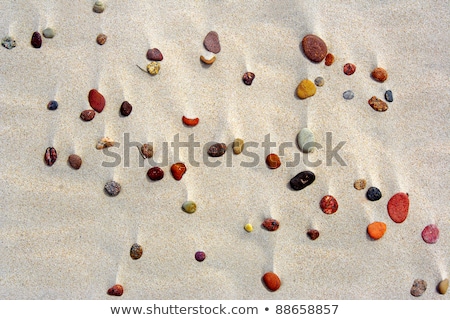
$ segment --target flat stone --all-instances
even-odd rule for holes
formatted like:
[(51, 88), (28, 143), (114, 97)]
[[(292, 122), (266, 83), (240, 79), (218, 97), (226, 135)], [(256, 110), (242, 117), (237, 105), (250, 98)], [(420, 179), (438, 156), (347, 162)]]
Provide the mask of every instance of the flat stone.
[(349, 90), (345, 91), (343, 94), (343, 98), (347, 100), (350, 100), (354, 98), (354, 94), (353, 91)]
[(385, 93), (385, 100), (388, 102), (393, 102), (393, 94), (391, 90), (387, 90)]
[(374, 69), (371, 74), (372, 78), (377, 81), (382, 83), (383, 82), (387, 80), (388, 76), (388, 74), (386, 70), (382, 68), (378, 67)]
[(209, 51), (216, 54), (220, 52), (221, 50), (221, 48), (218, 33), (214, 31), (210, 31), (206, 36), (203, 43), (205, 48)]
[(52, 28), (47, 28), (43, 30), (43, 36), (46, 38), (53, 38), (55, 35), (55, 30)]
[(301, 151), (305, 153), (309, 153), (313, 151), (315, 143), (315, 138), (313, 133), (310, 129), (306, 128), (304, 128), (298, 133), (297, 138), (297, 142), (299, 147)]
[(401, 223), (405, 221), (408, 215), (409, 207), (409, 198), (408, 194), (400, 192), (392, 196), (388, 202), (387, 207), (388, 214), (393, 221), (397, 223)]
[(101, 113), (103, 110), (105, 106), (105, 100), (104, 96), (95, 89), (91, 89), (93, 90), (90, 90), (88, 96), (88, 100), (90, 105), (96, 112)]
[(310, 34), (305, 36), (302, 40), (302, 45), (303, 51), (306, 57), (313, 62), (320, 62), (326, 57), (327, 53), (327, 45), (322, 39), (315, 35)]
[(374, 96), (368, 101), (369, 104), (375, 111), (382, 112), (386, 111), (388, 108), (387, 104), (385, 102), (378, 98)]

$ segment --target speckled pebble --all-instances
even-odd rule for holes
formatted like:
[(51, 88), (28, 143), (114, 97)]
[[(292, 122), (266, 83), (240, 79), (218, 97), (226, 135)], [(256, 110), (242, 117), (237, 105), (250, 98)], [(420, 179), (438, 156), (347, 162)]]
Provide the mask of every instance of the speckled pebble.
[(96, 42), (100, 45), (102, 45), (106, 43), (107, 37), (105, 34), (101, 33), (99, 34), (98, 35), (96, 39)]
[(123, 286), (119, 284), (115, 284), (115, 285), (108, 289), (107, 294), (113, 296), (122, 296), (124, 291)]
[(12, 37), (8, 36), (2, 39), (2, 46), (6, 48), (7, 49), (11, 49), (15, 47), (16, 47), (16, 42)]
[(381, 199), (382, 195), (381, 191), (378, 188), (374, 187), (370, 187), (367, 192), (366, 195), (367, 199), (371, 201), (376, 201), (380, 199)]
[(421, 296), (426, 290), (427, 288), (427, 282), (424, 280), (419, 279), (415, 279), (411, 288), (410, 292), (412, 296), (417, 297)]
[(322, 211), (326, 214), (331, 214), (335, 213), (338, 209), (338, 203), (335, 197), (334, 197), (330, 195), (327, 195), (323, 197), (320, 202), (320, 207)]
[(302, 40), (302, 45), (303, 51), (306, 57), (313, 62), (321, 62), (326, 56), (328, 50), (326, 44), (322, 39), (315, 35), (310, 34), (305, 36)]
[(322, 87), (324, 85), (324, 81), (325, 82), (323, 77), (319, 76), (320, 77), (316, 77), (314, 81), (315, 85), (319, 87)]
[(93, 110), (85, 110), (81, 112), (80, 117), (83, 121), (91, 121), (95, 116), (96, 112)]
[(356, 65), (355, 65), (351, 63), (348, 63), (344, 65), (343, 70), (344, 74), (349, 75), (353, 75), (356, 70)]
[(216, 54), (220, 52), (221, 50), (221, 48), (218, 33), (214, 31), (210, 31), (205, 37), (203, 43), (205, 48), (209, 51)]
[(388, 74), (386, 70), (380, 67), (378, 67), (374, 69), (371, 74), (372, 78), (377, 81), (382, 83), (383, 82), (387, 80), (388, 76)]
[(385, 93), (385, 100), (388, 102), (393, 102), (393, 94), (391, 90), (387, 90)]
[(47, 28), (43, 30), (43, 36), (46, 38), (53, 38), (55, 35), (55, 30), (52, 28)]
[(182, 208), (186, 213), (190, 213), (190, 214), (195, 212), (197, 207), (196, 208), (196, 203), (193, 201), (185, 201), (182, 206)]
[(433, 244), (437, 242), (439, 238), (439, 231), (438, 227), (434, 224), (429, 224), (431, 225), (427, 225), (423, 230), (421, 234), (423, 241), (429, 244)]
[(368, 102), (369, 104), (375, 111), (382, 112), (386, 111), (388, 108), (387, 104), (383, 101), (375, 96), (372, 96), (369, 100)]
[(400, 192), (393, 195), (388, 202), (387, 207), (388, 214), (393, 221), (397, 223), (401, 223), (405, 221), (408, 215), (410, 201), (409, 200), (409, 195), (406, 193)]
[(354, 98), (354, 94), (353, 91), (349, 90), (345, 91), (343, 94), (343, 98), (347, 100), (350, 100)]
[(325, 64), (326, 66), (330, 66), (334, 63), (335, 59), (334, 55), (330, 53), (328, 53), (325, 58)]
[(141, 153), (141, 154), (144, 159), (151, 158), (153, 157), (153, 145), (151, 144), (146, 143), (142, 145), (140, 149)]
[(354, 182), (354, 187), (356, 190), (360, 190), (365, 189), (367, 183), (365, 179), (359, 179)]
[(319, 231), (314, 229), (311, 229), (307, 231), (307, 233), (308, 237), (312, 240), (316, 240), (319, 236), (320, 235)]
[(143, 250), (142, 246), (137, 243), (135, 243), (131, 246), (130, 251), (130, 255), (133, 260), (137, 260), (137, 259), (141, 258), (142, 254), (143, 254)]
[(160, 63), (156, 61), (153, 61), (147, 65), (147, 72), (152, 75), (157, 75), (159, 73), (160, 69)]
[(216, 143), (212, 145), (211, 145), (208, 150), (207, 152), (209, 156), (214, 157), (219, 157), (225, 154), (227, 147), (225, 143)]
[(52, 100), (48, 102), (47, 106), (48, 110), (56, 110), (58, 107), (58, 102), (54, 100)]
[(279, 227), (279, 223), (276, 219), (270, 218), (268, 218), (263, 221), (262, 226), (269, 231), (276, 231)]
[(121, 188), (120, 184), (114, 181), (110, 181), (105, 184), (104, 188), (109, 195), (112, 196), (116, 196), (120, 193), (121, 189)]

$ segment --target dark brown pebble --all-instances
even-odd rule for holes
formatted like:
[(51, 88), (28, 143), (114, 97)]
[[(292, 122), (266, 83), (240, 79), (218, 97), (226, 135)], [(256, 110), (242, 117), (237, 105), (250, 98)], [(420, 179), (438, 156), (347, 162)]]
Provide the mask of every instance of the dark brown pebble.
[(96, 39), (97, 43), (100, 45), (106, 44), (105, 43), (107, 39), (107, 36), (104, 34), (102, 33), (98, 35)]
[(121, 106), (120, 109), (121, 114), (124, 116), (128, 116), (132, 111), (132, 106), (128, 101), (124, 101)]
[(255, 77), (255, 74), (251, 72), (247, 72), (243, 75), (242, 79), (244, 83), (244, 84), (249, 85), (251, 85)]
[(297, 191), (302, 189), (308, 186), (313, 183), (315, 179), (315, 175), (313, 172), (309, 171), (303, 171), (298, 174), (290, 180), (290, 185), (292, 189)]
[(44, 157), (45, 162), (48, 166), (52, 166), (55, 162), (57, 159), (57, 153), (55, 149), (56, 148), (50, 147), (49, 146), (46, 150)]
[(148, 60), (155, 61), (161, 61), (163, 60), (163, 56), (159, 49), (155, 48), (153, 48), (148, 50), (146, 56)]
[(156, 181), (161, 180), (164, 176), (164, 171), (159, 167), (151, 167), (147, 172), (147, 176), (151, 179), (149, 180)]
[(31, 40), (31, 45), (35, 48), (41, 48), (42, 42), (42, 38), (39, 32), (38, 33), (37, 31), (33, 33)]
[(80, 117), (83, 121), (91, 121), (95, 116), (95, 111), (93, 110), (83, 110), (85, 111), (81, 112)]
[(209, 51), (216, 54), (220, 52), (221, 50), (218, 33), (214, 31), (210, 31), (206, 36), (203, 43), (204, 43), (204, 47)]
[(345, 64), (343, 68), (343, 72), (347, 75), (351, 75), (356, 71), (356, 67), (355, 65), (351, 63), (346, 63), (348, 64)]
[(316, 240), (319, 236), (319, 231), (314, 229), (311, 229), (307, 231), (307, 233), (308, 237), (312, 240)]
[(108, 289), (107, 294), (113, 296), (122, 296), (123, 292), (123, 286), (119, 284), (117, 284)]
[(82, 161), (81, 157), (75, 154), (71, 154), (68, 159), (69, 164), (73, 169), (77, 170), (81, 167), (82, 163)]
[(279, 227), (279, 223), (276, 219), (268, 218), (263, 221), (262, 226), (269, 231), (276, 231)]
[(227, 148), (226, 144), (222, 143), (217, 143), (212, 145), (211, 145), (208, 150), (208, 155), (212, 157), (219, 157), (223, 155), (226, 152)]
[(142, 246), (136, 243), (135, 243), (131, 246), (130, 251), (130, 255), (133, 260), (136, 260), (142, 257), (143, 251)]
[(327, 47), (325, 43), (322, 39), (315, 35), (309, 34), (304, 37), (302, 41), (302, 46), (304, 53), (305, 54), (307, 58), (313, 62), (320, 62), (326, 57), (327, 51)]

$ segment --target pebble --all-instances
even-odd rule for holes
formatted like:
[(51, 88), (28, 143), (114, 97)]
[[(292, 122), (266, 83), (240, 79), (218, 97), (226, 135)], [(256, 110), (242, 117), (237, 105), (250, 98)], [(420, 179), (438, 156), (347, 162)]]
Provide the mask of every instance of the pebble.
[(387, 90), (385, 93), (385, 100), (389, 102), (393, 102), (393, 94), (391, 90)]
[(244, 141), (242, 139), (238, 138), (236, 138), (233, 143), (233, 150), (234, 154), (240, 154), (242, 152), (244, 144)]
[(141, 258), (142, 254), (143, 254), (143, 250), (142, 246), (137, 243), (135, 243), (131, 246), (130, 251), (130, 255), (133, 260), (137, 260), (137, 259)]
[(196, 203), (192, 201), (185, 201), (182, 206), (182, 208), (186, 213), (190, 213), (190, 214), (195, 212), (196, 210)]
[(152, 144), (143, 144), (141, 147), (140, 152), (141, 150), (141, 154), (144, 159), (148, 158), (152, 158), (153, 154), (153, 148)]
[(102, 45), (106, 43), (107, 37), (105, 34), (101, 33), (97, 36), (96, 41), (99, 45)]
[(292, 189), (297, 191), (301, 190), (310, 185), (314, 182), (315, 178), (315, 174), (313, 172), (309, 171), (303, 171), (298, 174), (290, 180), (290, 185)]
[(181, 180), (187, 169), (184, 163), (176, 163), (171, 166), (171, 172), (175, 180)]
[(205, 252), (201, 251), (197, 251), (195, 254), (195, 259), (199, 262), (201, 262), (205, 260), (206, 256)]
[(271, 169), (276, 169), (280, 167), (281, 166), (281, 162), (279, 156), (276, 154), (272, 154), (274, 153), (270, 154), (266, 157), (266, 162), (267, 166)]
[(8, 36), (2, 39), (2, 46), (6, 48), (7, 49), (11, 49), (15, 47), (16, 47), (16, 42), (12, 37)]
[(353, 91), (349, 90), (345, 91), (343, 94), (343, 98), (347, 100), (350, 100), (354, 98), (354, 94)]
[(419, 279), (415, 279), (411, 288), (410, 292), (412, 296), (417, 297), (421, 296), (426, 290), (427, 286), (427, 282), (424, 280)]
[(201, 61), (206, 64), (209, 65), (213, 64), (215, 62), (216, 58), (214, 55), (209, 58), (204, 57), (206, 56), (201, 55), (200, 58)]
[(276, 219), (270, 218), (268, 218), (263, 221), (262, 226), (269, 231), (276, 231), (279, 227), (279, 223)]
[(160, 63), (156, 61), (153, 61), (147, 65), (147, 72), (152, 75), (157, 75), (159, 73), (160, 69)]
[(214, 157), (219, 157), (223, 155), (226, 152), (227, 148), (226, 144), (224, 143), (216, 143), (212, 145), (211, 145), (208, 150), (207, 152), (209, 156)]
[(251, 72), (247, 72), (243, 75), (242, 79), (244, 83), (245, 84), (249, 86), (250, 85), (251, 85), (255, 77), (255, 74)]
[(409, 198), (408, 194), (400, 192), (392, 196), (388, 202), (387, 207), (388, 214), (393, 221), (397, 223), (401, 223), (406, 220), (407, 216), (408, 216), (409, 206)]
[(88, 100), (90, 105), (96, 112), (101, 113), (103, 110), (105, 106), (105, 99), (103, 95), (97, 90), (95, 89), (91, 89), (89, 92), (88, 96)]
[(328, 53), (325, 58), (325, 64), (326, 66), (330, 66), (334, 63), (335, 59), (334, 55), (330, 53)]
[(449, 286), (449, 279), (445, 279), (441, 281), (440, 281), (438, 285), (438, 291), (439, 293), (445, 295), (447, 291)]
[(110, 138), (109, 137), (106, 137), (102, 138), (97, 142), (96, 149), (100, 150), (106, 148), (113, 146), (115, 142)]
[(249, 231), (249, 233), (253, 231), (253, 226), (249, 223), (245, 225), (244, 228), (248, 233)]
[(338, 203), (336, 199), (332, 196), (331, 195), (327, 195), (323, 197), (320, 202), (320, 207), (325, 214), (331, 214), (335, 213), (338, 209)]
[(45, 163), (49, 166), (51, 166), (56, 162), (57, 158), (57, 154), (56, 149), (52, 147), (48, 147), (45, 152), (44, 159)]
[(281, 284), (280, 278), (275, 273), (271, 272), (268, 272), (263, 275), (263, 281), (266, 287), (271, 291), (276, 291), (280, 288)]
[(188, 118), (184, 116), (182, 118), (182, 122), (187, 126), (193, 127), (197, 125), (199, 122), (199, 118)]
[(132, 105), (127, 101), (123, 101), (120, 108), (120, 112), (122, 116), (129, 116), (132, 111)]
[(83, 121), (91, 121), (95, 116), (95, 111), (93, 110), (85, 110), (81, 112), (80, 117)]
[(160, 50), (156, 48), (153, 48), (148, 50), (146, 56), (148, 60), (155, 61), (161, 61), (163, 60), (163, 56)]
[(43, 36), (46, 38), (53, 38), (55, 35), (55, 31), (54, 29), (49, 27), (49, 28), (44, 29), (43, 32)]
[(302, 40), (302, 46), (304, 53), (308, 59), (312, 61), (313, 62), (320, 62), (326, 57), (327, 53), (327, 46), (323, 40), (317, 36), (315, 35), (310, 34), (305, 36)]
[(374, 69), (371, 74), (372, 78), (377, 81), (382, 83), (383, 82), (387, 80), (388, 76), (388, 74), (386, 70), (380, 67), (378, 67)]
[(382, 196), (382, 194), (380, 190), (378, 188), (374, 187), (370, 187), (367, 192), (366, 195), (367, 199), (371, 201), (375, 201), (379, 200)]
[(56, 110), (58, 107), (58, 102), (54, 100), (52, 100), (48, 102), (47, 107), (50, 110)]
[(216, 54), (220, 52), (221, 50), (221, 48), (218, 33), (214, 31), (210, 31), (206, 36), (203, 43), (205, 48), (209, 51)]
[(122, 296), (124, 290), (122, 285), (118, 284), (115, 285), (108, 289), (107, 294), (113, 296)]
[(377, 240), (381, 238), (382, 238), (386, 231), (386, 224), (383, 222), (374, 222), (370, 224), (369, 224), (367, 228), (367, 231), (369, 235), (373, 240)]
[(344, 65), (343, 70), (344, 74), (348, 75), (352, 75), (356, 70), (356, 66), (355, 65), (351, 63), (348, 63)]
[(301, 99), (305, 99), (309, 97), (314, 96), (316, 92), (316, 88), (315, 84), (311, 81), (307, 79), (303, 79), (299, 84), (296, 90), (297, 96)]
[(310, 129), (306, 128), (303, 128), (297, 135), (297, 143), (301, 151), (305, 153), (309, 153), (313, 151), (314, 149), (313, 147), (315, 143), (315, 138), (313, 133)]
[(316, 240), (319, 236), (320, 235), (318, 230), (312, 229), (308, 230), (307, 233), (308, 237), (312, 240)]
[(425, 242), (429, 244), (433, 244), (437, 242), (439, 238), (439, 231), (438, 227), (434, 224), (429, 224), (431, 225), (427, 225), (423, 230), (421, 234), (422, 238)]
[(38, 33), (37, 31), (33, 33), (31, 39), (31, 45), (35, 48), (41, 48), (42, 42), (42, 38), (39, 32)]
[(365, 189), (367, 183), (365, 179), (359, 179), (354, 182), (354, 187), (356, 190), (360, 190)]
[(68, 162), (71, 167), (76, 170), (77, 170), (81, 167), (82, 163), (82, 161), (81, 157), (75, 154), (71, 154), (68, 158)]
[(104, 188), (109, 195), (112, 196), (116, 196), (120, 193), (121, 189), (121, 188), (120, 184), (114, 181), (110, 181), (105, 184)]
[(105, 6), (103, 2), (101, 1), (96, 1), (93, 7), (93, 11), (97, 13), (101, 13), (105, 10)]
[(150, 180), (154, 181), (158, 181), (162, 179), (163, 179), (164, 175), (164, 171), (159, 167), (151, 167), (147, 172), (147, 176), (148, 176)]
[(375, 110), (381, 112), (387, 111), (388, 107), (386, 103), (375, 96), (373, 96), (368, 102), (371, 107)]
[(320, 77), (317, 77), (314, 81), (315, 85), (319, 87), (322, 87), (324, 84), (324, 78), (319, 76)]

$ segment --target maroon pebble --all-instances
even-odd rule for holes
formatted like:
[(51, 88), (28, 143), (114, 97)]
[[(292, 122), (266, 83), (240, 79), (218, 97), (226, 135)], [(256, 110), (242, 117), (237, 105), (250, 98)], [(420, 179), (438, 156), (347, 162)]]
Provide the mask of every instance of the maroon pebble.
[(206, 257), (206, 256), (205, 252), (201, 251), (197, 251), (195, 254), (195, 259), (200, 262), (204, 261)]
[(311, 240), (316, 240), (319, 236), (320, 235), (319, 231), (314, 229), (311, 229), (307, 231), (307, 234)]
[(56, 161), (57, 159), (57, 154), (56, 149), (52, 147), (48, 147), (45, 152), (44, 158), (45, 162), (48, 166), (52, 166)]
[(159, 49), (155, 48), (153, 48), (148, 50), (146, 56), (148, 60), (155, 61), (161, 61), (163, 60), (163, 56)]
[(323, 212), (327, 214), (331, 214), (335, 213), (338, 209), (338, 203), (336, 199), (332, 196), (331, 195), (327, 195), (323, 197), (320, 202), (320, 206)]
[(155, 181), (161, 180), (164, 176), (164, 171), (159, 167), (153, 167), (148, 170), (147, 175), (150, 179), (150, 180)]
[(345, 64), (343, 68), (343, 72), (347, 75), (351, 75), (356, 71), (356, 67), (355, 65), (351, 63), (346, 63), (348, 64)]
[(433, 244), (437, 242), (439, 238), (439, 230), (437, 226), (433, 224), (430, 224), (425, 227), (422, 232), (422, 238), (425, 242), (429, 244)]
[(39, 32), (38, 33), (37, 31), (32, 34), (31, 43), (31, 45), (35, 48), (41, 48), (42, 42), (42, 38)]
[(214, 31), (210, 31), (206, 36), (203, 43), (205, 48), (209, 51), (216, 54), (220, 52), (221, 50), (218, 33)]
[(95, 116), (95, 111), (93, 110), (85, 110), (80, 114), (80, 118), (84, 121), (91, 121)]

